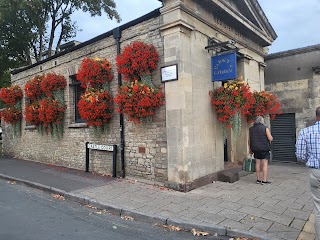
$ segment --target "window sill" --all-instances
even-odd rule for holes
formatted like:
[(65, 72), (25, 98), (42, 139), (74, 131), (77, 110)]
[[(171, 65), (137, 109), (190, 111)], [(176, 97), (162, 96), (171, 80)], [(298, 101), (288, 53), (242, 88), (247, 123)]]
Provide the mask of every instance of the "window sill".
[(27, 125), (29, 126), (25, 126), (25, 130), (32, 130), (36, 129), (36, 126), (34, 125)]
[(84, 128), (88, 127), (87, 123), (72, 123), (68, 125), (68, 128)]

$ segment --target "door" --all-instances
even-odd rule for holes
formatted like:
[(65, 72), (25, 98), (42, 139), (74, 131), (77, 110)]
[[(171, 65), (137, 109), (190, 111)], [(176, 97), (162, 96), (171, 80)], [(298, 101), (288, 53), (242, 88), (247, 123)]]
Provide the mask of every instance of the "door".
[(296, 136), (295, 115), (294, 113), (288, 113), (286, 114), (277, 115), (275, 119), (271, 121), (271, 133), (273, 137), (272, 148), (272, 159), (276, 161), (287, 162), (296, 162), (295, 149)]

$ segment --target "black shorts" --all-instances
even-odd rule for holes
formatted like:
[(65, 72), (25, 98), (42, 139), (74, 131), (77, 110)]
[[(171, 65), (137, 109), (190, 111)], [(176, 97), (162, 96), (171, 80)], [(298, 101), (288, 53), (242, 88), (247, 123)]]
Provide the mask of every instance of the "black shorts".
[(260, 160), (258, 159), (263, 159), (270, 160), (270, 152), (268, 151), (264, 151), (262, 152), (254, 152), (254, 158)]

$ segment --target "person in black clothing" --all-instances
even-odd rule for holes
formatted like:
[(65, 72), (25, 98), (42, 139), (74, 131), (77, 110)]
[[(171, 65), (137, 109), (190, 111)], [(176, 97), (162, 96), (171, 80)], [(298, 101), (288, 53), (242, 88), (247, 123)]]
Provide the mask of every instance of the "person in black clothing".
[[(273, 139), (269, 129), (264, 125), (264, 121), (263, 117), (259, 116), (258, 116), (255, 121), (254, 125), (249, 129), (249, 151), (252, 155), (253, 152), (255, 159), (256, 157), (256, 166), (257, 184), (267, 184), (272, 183), (267, 180), (268, 164), (268, 160), (270, 160), (270, 143)], [(260, 174), (260, 165), (262, 171), (263, 177), (261, 181)]]

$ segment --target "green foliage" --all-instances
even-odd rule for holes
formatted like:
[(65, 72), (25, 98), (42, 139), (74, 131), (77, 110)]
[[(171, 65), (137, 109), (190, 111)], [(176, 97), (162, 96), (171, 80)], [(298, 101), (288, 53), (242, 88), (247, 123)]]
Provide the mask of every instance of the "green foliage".
[(238, 110), (234, 116), (233, 116), (231, 120), (231, 124), (235, 139), (238, 139), (239, 135), (240, 137), (241, 129), (241, 114)]
[(7, 87), (9, 87), (11, 84), (11, 77), (9, 72), (7, 71), (5, 72), (1, 75), (0, 73), (0, 88)]
[(120, 17), (115, 9), (116, 5), (114, 0), (21, 0), (0, 0), (0, 59), (1, 63), (0, 70), (0, 74), (11, 68), (31, 64), (34, 60), (38, 62), (42, 59), (42, 55), (46, 50), (49, 58), (55, 52), (54, 49), (59, 50), (61, 42), (65, 42), (76, 36), (77, 28), (76, 24), (71, 19), (72, 13), (78, 10), (88, 12), (93, 16), (101, 16), (102, 12), (106, 12), (108, 18), (120, 21)]

